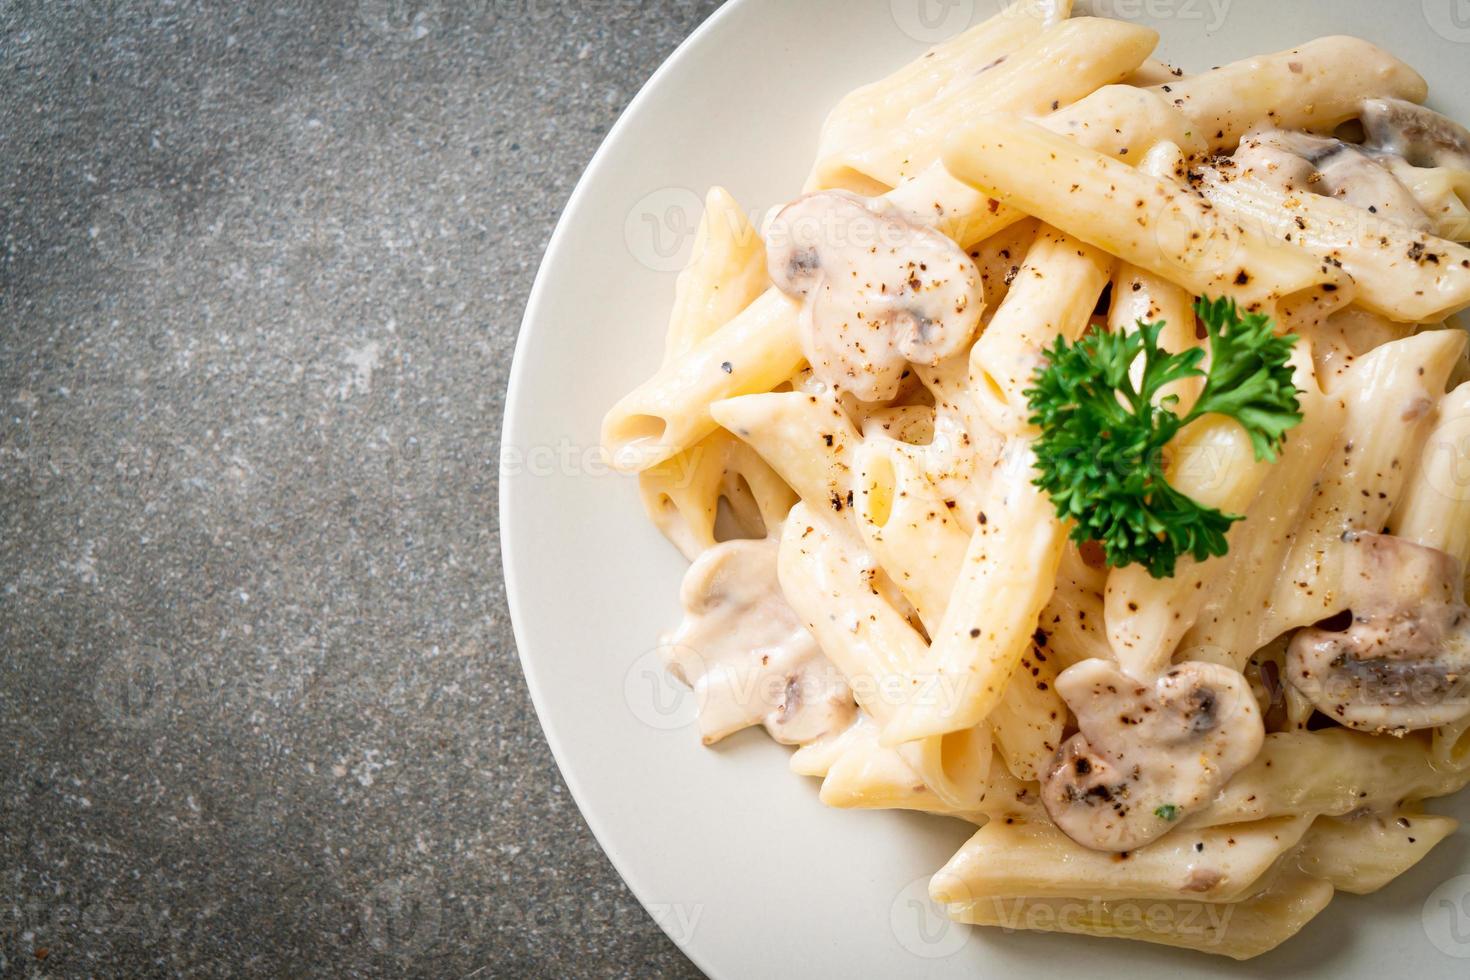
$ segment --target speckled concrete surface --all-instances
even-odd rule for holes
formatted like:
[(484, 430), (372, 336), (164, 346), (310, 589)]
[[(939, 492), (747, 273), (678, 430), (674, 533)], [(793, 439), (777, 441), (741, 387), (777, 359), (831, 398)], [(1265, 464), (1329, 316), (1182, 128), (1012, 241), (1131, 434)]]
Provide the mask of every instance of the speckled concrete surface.
[(0, 7), (0, 975), (683, 975), (695, 973), (631, 897), (588, 833), (560, 781), (527, 698), (505, 609), (495, 508), (497, 443), (506, 377), (523, 305), (552, 223), (599, 140), (651, 70), (717, 5), (713, 1), (365, 0), (241, 3), (218, 0), (11, 0)]

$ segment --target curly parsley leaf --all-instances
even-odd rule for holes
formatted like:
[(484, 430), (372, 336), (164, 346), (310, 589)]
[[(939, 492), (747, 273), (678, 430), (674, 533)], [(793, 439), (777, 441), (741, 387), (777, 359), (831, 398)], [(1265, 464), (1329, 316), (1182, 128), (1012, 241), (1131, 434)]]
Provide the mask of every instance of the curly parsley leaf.
[[(1233, 300), (1204, 298), (1195, 307), (1208, 335), (1211, 358), (1208, 373), (1200, 368), (1205, 352), (1198, 348), (1171, 354), (1157, 345), (1164, 322), (1138, 323), (1138, 330), (1125, 333), (1090, 332), (1074, 344), (1059, 337), (1026, 395), (1041, 436), (1035, 444), (1037, 484), (1049, 494), (1060, 517), (1074, 521), (1071, 536), (1077, 541), (1098, 540), (1110, 565), (1143, 564), (1154, 578), (1171, 577), (1181, 554), (1200, 561), (1227, 553), (1226, 532), (1241, 517), (1201, 505), (1169, 484), (1164, 474), (1164, 449), (1185, 425), (1206, 414), (1217, 413), (1236, 419), (1249, 435), (1257, 459), (1274, 461), (1288, 430), (1302, 420), (1289, 361), (1297, 336), (1276, 336), (1273, 322), (1262, 314), (1239, 312)], [(1177, 396), (1159, 394), (1165, 386), (1188, 377), (1206, 378), (1196, 403), (1186, 415), (1176, 413)], [(1130, 367), (1141, 361), (1138, 384), (1130, 377)]]

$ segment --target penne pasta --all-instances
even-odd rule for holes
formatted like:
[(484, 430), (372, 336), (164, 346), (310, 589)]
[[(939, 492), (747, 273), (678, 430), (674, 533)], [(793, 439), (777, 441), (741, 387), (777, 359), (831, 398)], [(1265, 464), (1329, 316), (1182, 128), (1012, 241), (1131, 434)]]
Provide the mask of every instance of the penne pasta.
[(1285, 193), (1256, 178), (1207, 168), (1202, 173), (1199, 189), (1221, 215), (1259, 237), (1285, 243), (1347, 272), (1359, 286), (1354, 295), (1360, 305), (1400, 323), (1420, 323), (1440, 320), (1470, 305), (1470, 249), (1384, 220), (1336, 199), (1309, 193)]
[(1463, 566), (1470, 565), (1470, 468), (1466, 457), (1470, 452), (1470, 382), (1456, 388), (1439, 403), (1421, 458), (1388, 521), (1388, 528), (1393, 534), (1448, 553)]
[(1040, 230), (1004, 300), (970, 353), (971, 392), (990, 427), (1005, 435), (1020, 435), (1032, 432), (1024, 392), (1042, 358), (1042, 351), (1058, 337), (1074, 340), (1081, 335), (1112, 270), (1111, 257), (1068, 235), (1050, 228)]
[(689, 266), (678, 276), (661, 367), (604, 417), (602, 443), (615, 468), (637, 474), (647, 515), (693, 562), (680, 594), (685, 619), (664, 646), (671, 671), (695, 691), (706, 743), (756, 724), (793, 749), (791, 771), (820, 780), (819, 801), (844, 810), (898, 809), (962, 819), (976, 830), (930, 882), (930, 896), (957, 922), (1145, 941), (1245, 960), (1299, 933), (1340, 892), (1370, 894), (1413, 867), (1458, 826), (1422, 805), (1470, 784), (1470, 362), (1465, 335), (1446, 320), (1470, 301), (1470, 132), (1422, 106), (1428, 86), (1411, 67), (1364, 39), (1329, 37), (1189, 75), (1154, 58), (1155, 32), (1121, 20), (1073, 15), (1071, 0), (1023, 0), (840, 101), (828, 117), (803, 192), (756, 228), (727, 191), (710, 189)]
[(1161, 840), (1129, 853), (1125, 860), (1080, 846), (1048, 822), (1019, 815), (998, 815), (981, 828), (934, 877), (930, 896), (940, 904), (966, 903), (995, 898), (1063, 898), (1083, 895), (1106, 901), (1122, 899), (1184, 899), (1217, 903), (1240, 902), (1259, 890), (1263, 879), (1283, 856), (1301, 843), (1313, 821), (1310, 816), (1272, 818), (1245, 824), (1207, 827)]
[(949, 904), (948, 915), (959, 921), (1011, 929), (1027, 929), (1130, 939), (1185, 948), (1241, 960), (1263, 954), (1297, 933), (1329, 903), (1335, 890), (1330, 883), (1295, 870), (1279, 875), (1272, 885), (1257, 895), (1238, 903), (1216, 904), (1196, 900), (1150, 901), (1085, 898), (991, 898)]
[(912, 695), (892, 724), (884, 728), (883, 743), (893, 744), (967, 728), (984, 721), (1000, 700), (1036, 630), (1038, 617), (1052, 591), (1064, 541), (1062, 526), (1046, 497), (1030, 483), (1029, 451), (1023, 443), (1012, 449), (1008, 468), (997, 473), (941, 622)]
[(988, 116), (952, 139), (945, 154), (945, 165), (954, 174), (1007, 205), (1045, 221), (1087, 243), (1172, 282), (1194, 295), (1227, 295), (1248, 306), (1273, 306), (1308, 290), (1329, 291), (1346, 299), (1351, 282), (1340, 270), (1320, 260), (1225, 221), (1194, 194), (1165, 179), (1154, 177), (1015, 117)]
[[(934, 93), (932, 97), (911, 106), (906, 114), (859, 147), (845, 146), (840, 154), (822, 159), (807, 189), (820, 190), (835, 186), (858, 186), (870, 194), (875, 187), (894, 188), (920, 174), (937, 160), (945, 137), (956, 126), (996, 104), (1004, 104), (1019, 113), (1033, 117), (1083, 97), (1100, 86), (1122, 81), (1142, 64), (1157, 42), (1157, 34), (1149, 29), (1119, 21), (1086, 17), (1058, 21), (1013, 49), (1001, 53), (1001, 43), (994, 44), (995, 59)], [(1014, 30), (1035, 20), (1022, 15), (1008, 19)], [(867, 180), (854, 180), (854, 172)]]
[(1072, 0), (1021, 0), (967, 31), (936, 46), (887, 77), (853, 91), (840, 101), (823, 124), (816, 164), (806, 183), (806, 190), (840, 188), (866, 194), (883, 193), (883, 184), (858, 165), (867, 149), (890, 139), (916, 106), (931, 103), (959, 80), (972, 78), (1040, 36), (1048, 28), (1065, 20), (1071, 14)]

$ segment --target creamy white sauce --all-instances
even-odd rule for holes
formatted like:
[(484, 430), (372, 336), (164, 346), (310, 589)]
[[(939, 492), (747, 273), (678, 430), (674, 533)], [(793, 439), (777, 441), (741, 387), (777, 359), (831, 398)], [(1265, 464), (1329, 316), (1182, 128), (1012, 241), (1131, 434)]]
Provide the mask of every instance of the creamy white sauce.
[(910, 362), (933, 365), (963, 349), (973, 336), (984, 308), (979, 273), (970, 257), (943, 234), (915, 223), (904, 211), (880, 199), (868, 200), (846, 192), (830, 191), (803, 196), (783, 209), (767, 226), (767, 259), (773, 285), (801, 303), (800, 340), (814, 374), (825, 383), (868, 402), (891, 400), (898, 392)]
[(841, 731), (851, 725), (857, 710), (849, 686), (787, 604), (777, 579), (778, 533), (763, 540), (729, 540), (706, 551), (690, 567), (680, 592), (685, 614), (681, 625), (664, 639), (664, 651), (670, 671), (696, 692), (702, 739), (708, 745), (749, 726), (761, 723), (776, 742), (803, 744)]

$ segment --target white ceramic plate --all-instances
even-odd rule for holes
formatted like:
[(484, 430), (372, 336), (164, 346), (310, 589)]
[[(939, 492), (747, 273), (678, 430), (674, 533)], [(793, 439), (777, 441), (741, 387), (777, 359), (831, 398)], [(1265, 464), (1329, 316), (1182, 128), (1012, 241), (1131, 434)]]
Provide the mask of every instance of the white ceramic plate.
[[(787, 750), (750, 731), (710, 750), (698, 744), (689, 697), (660, 679), (655, 637), (677, 620), (676, 591), (685, 562), (644, 519), (633, 479), (606, 473), (596, 452), (600, 419), (608, 406), (657, 367), (676, 271), (688, 255), (705, 188), (723, 183), (747, 209), (763, 208), (795, 196), (809, 164), (822, 118), (839, 97), (997, 9), (997, 0), (735, 0), (699, 29), (652, 78), (612, 131), (572, 196), (540, 269), (516, 351), (503, 434), (501, 517), (506, 581), (520, 654), (541, 721), (571, 791), (601, 844), (642, 902), (699, 966), (714, 977), (792, 976), (1228, 975), (1243, 969), (1232, 961), (1142, 944), (950, 925), (928, 911), (923, 882), (967, 836), (963, 825), (909, 813), (834, 811), (818, 804), (815, 782), (788, 773)], [(1463, 70), (1470, 54), (1470, 0), (1096, 0), (1095, 12), (1147, 22), (1162, 31), (1161, 55), (1193, 71), (1334, 32), (1371, 38), (1415, 64), (1430, 79), (1437, 107), (1470, 121), (1470, 92)], [(1470, 967), (1470, 844), (1463, 829), (1414, 870), (1369, 899), (1341, 896), (1295, 940), (1250, 966), (1252, 971), (1342, 977), (1464, 977)], [(1439, 809), (1470, 817), (1462, 801)]]

